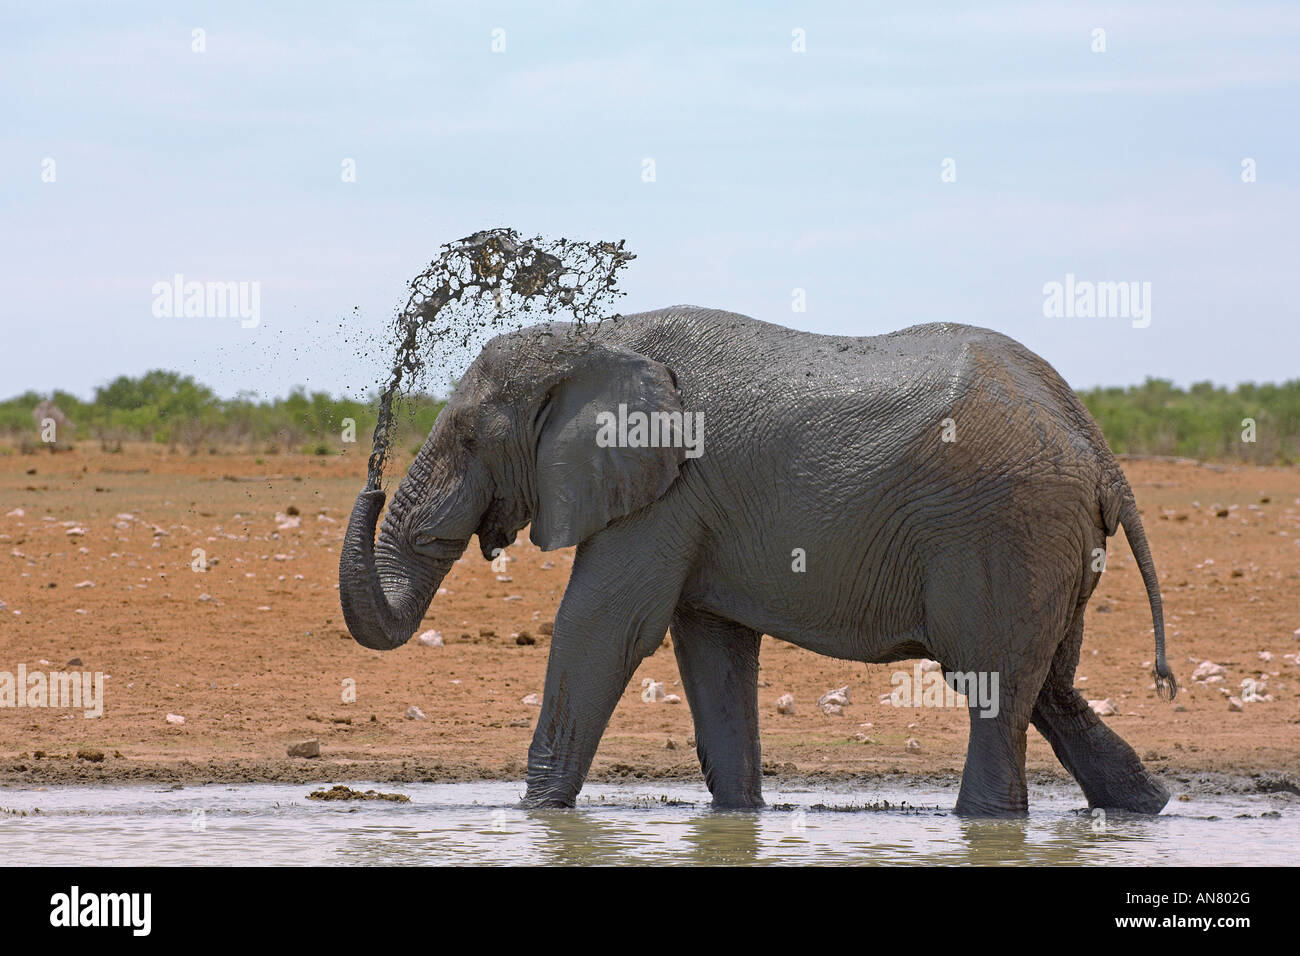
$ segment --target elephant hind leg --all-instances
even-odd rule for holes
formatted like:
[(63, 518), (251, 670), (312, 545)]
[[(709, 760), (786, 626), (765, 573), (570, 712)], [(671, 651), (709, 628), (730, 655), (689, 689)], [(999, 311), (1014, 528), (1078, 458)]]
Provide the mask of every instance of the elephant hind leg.
[(1025, 767), (1026, 737), (1029, 720), (1024, 707), (1016, 707), (1014, 699), (1004, 699), (1007, 707), (994, 716), (976, 705), (969, 708), (971, 731), (955, 812), (959, 815), (981, 817), (1023, 816), (1029, 811)]
[(698, 757), (716, 809), (749, 809), (762, 807), (757, 685), (760, 633), (706, 613), (678, 606), (671, 621), (672, 642), (694, 724)]
[(972, 556), (960, 552), (949, 564), (936, 566), (927, 602), (927, 629), (930, 646), (952, 684), (988, 688), (992, 696), (978, 700), (967, 694), (970, 722), (970, 736), (955, 812), (962, 815), (993, 817), (1022, 816), (1029, 811), (1025, 768), (1026, 740), (1031, 713), (1068, 617), (1073, 595), (1061, 597), (1059, 584), (1050, 577), (1053, 556), (999, 550), (981, 555), (982, 566), (972, 567)]
[(1159, 813), (1169, 800), (1169, 792), (1143, 765), (1132, 747), (1107, 726), (1072, 686), (1083, 636), (1084, 603), (1079, 603), (1066, 636), (1058, 648), (1048, 675), (1033, 708), (1032, 721), (1035, 727), (1050, 743), (1058, 759), (1080, 785), (1091, 807), (1152, 814)]

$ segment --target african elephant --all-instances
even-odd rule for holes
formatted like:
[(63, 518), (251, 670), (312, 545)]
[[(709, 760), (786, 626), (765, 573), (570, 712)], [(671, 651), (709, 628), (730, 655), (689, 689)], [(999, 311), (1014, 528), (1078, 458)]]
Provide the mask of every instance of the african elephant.
[[(970, 712), (970, 737), (956, 810), (973, 816), (1026, 813), (1025, 736), (1032, 721), (1094, 806), (1158, 813), (1169, 794), (1073, 688), (1087, 602), (1098, 582), (1107, 538), (1122, 524), (1146, 586), (1154, 622), (1156, 686), (1171, 697), (1177, 688), (1165, 659), (1161, 599), (1154, 566), (1130, 486), (1099, 429), (1070, 388), (1046, 362), (1006, 335), (944, 322), (861, 339), (810, 334), (722, 311), (676, 307), (607, 320), (580, 333), (562, 322), (531, 326), (490, 340), (470, 366), (401, 482), (375, 542), (385, 492), (369, 487), (356, 499), (340, 558), (340, 596), (348, 630), (366, 648), (396, 649), (416, 631), (443, 576), (477, 533), (485, 559), (511, 543), (524, 526), (543, 551), (577, 545), (572, 573), (555, 621), (540, 715), (529, 751), (525, 807), (573, 805), (610, 716), (638, 664), (659, 646), (669, 628), (695, 730), (700, 764), (717, 808), (762, 806), (757, 665), (762, 633), (838, 659), (881, 663), (928, 656), (952, 672), (997, 674), (998, 706)], [(634, 420), (636, 411), (650, 417), (651, 440)]]

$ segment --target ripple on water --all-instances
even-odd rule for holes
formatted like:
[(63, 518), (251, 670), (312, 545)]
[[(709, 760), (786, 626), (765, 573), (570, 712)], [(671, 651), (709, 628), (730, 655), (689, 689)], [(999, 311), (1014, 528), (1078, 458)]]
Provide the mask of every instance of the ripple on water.
[(249, 864), (638, 864), (1075, 864), (1108, 865), (1178, 864), (1261, 865), (1289, 863), (1300, 832), (1300, 801), (1287, 794), (1211, 795), (1177, 803), (1156, 818), (1086, 811), (1081, 796), (1065, 787), (1031, 787), (1032, 814), (1025, 820), (966, 820), (950, 814), (956, 790), (940, 787), (767, 791), (769, 808), (759, 813), (712, 813), (703, 786), (588, 785), (579, 806), (571, 810), (523, 811), (516, 806), (523, 787), (514, 781), (451, 784), (351, 784), (407, 794), (411, 802), (323, 802), (306, 799), (313, 787), (287, 784), (215, 785), (163, 790), (156, 786), (59, 787), (42, 790), (0, 790), (0, 839), (10, 865)]

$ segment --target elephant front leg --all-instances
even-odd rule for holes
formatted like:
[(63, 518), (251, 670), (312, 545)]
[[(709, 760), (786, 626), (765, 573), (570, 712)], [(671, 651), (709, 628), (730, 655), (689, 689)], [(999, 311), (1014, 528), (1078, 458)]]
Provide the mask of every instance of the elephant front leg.
[(698, 757), (716, 809), (752, 809), (764, 806), (761, 790), (761, 753), (759, 736), (757, 686), (761, 635), (756, 631), (709, 615), (679, 607), (673, 616), (671, 626), (674, 649), (694, 723)]
[(583, 784), (602, 735), (625, 688), (642, 660), (661, 646), (681, 582), (662, 567), (642, 567), (640, 562), (606, 548), (596, 549), (585, 544), (579, 549), (570, 583), (557, 614), (547, 667), (542, 708), (528, 756), (527, 788), (522, 807), (572, 807)]

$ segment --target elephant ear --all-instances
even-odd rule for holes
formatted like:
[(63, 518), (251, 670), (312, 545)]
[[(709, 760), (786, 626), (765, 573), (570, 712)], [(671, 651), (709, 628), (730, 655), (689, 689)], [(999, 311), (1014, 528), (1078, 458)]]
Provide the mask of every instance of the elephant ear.
[(661, 422), (665, 419), (648, 417), (653, 413), (675, 413), (679, 438), (682, 406), (672, 372), (665, 366), (624, 348), (598, 345), (585, 352), (550, 390), (539, 415), (536, 449), (536, 494), (529, 538), (544, 551), (575, 545), (619, 518), (643, 508), (661, 496), (675, 480), (685, 455), (681, 440), (656, 447), (629, 447), (649, 434), (627, 430), (632, 440), (621, 447), (615, 439), (622, 405), (629, 421), (636, 422), (635, 412), (645, 414), (649, 422)]

